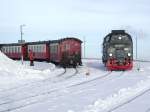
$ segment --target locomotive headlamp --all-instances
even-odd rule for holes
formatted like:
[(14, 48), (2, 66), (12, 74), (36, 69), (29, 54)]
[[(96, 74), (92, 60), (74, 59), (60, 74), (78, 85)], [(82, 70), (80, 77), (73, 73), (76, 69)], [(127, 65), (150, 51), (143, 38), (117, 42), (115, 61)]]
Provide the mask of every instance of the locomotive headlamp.
[(123, 38), (120, 36), (117, 38), (120, 40)]
[(125, 51), (128, 51), (130, 49), (128, 48), (124, 48)]
[(111, 58), (112, 54), (112, 53), (110, 53), (109, 55)]
[(131, 53), (128, 53), (128, 56), (131, 56)]

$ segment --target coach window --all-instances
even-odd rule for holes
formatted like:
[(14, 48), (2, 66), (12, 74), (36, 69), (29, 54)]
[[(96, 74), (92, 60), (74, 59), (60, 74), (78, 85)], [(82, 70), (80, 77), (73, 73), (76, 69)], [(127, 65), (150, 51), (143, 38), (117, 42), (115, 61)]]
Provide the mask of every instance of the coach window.
[(40, 45), (37, 45), (37, 52), (40, 52)]
[(38, 47), (38, 51), (40, 54), (41, 50), (41, 45), (39, 45)]
[(18, 50), (18, 45), (16, 48), (16, 52), (19, 53)]
[(4, 52), (6, 52), (6, 48), (4, 47), (3, 46)]
[(37, 44), (36, 48), (36, 52), (39, 52), (39, 46)]
[(14, 46), (14, 53), (17, 53), (16, 48), (16, 46)]
[(7, 53), (9, 53), (9, 47), (7, 47)]
[(31, 45), (30, 48), (30, 50), (34, 51), (32, 50), (34, 50), (33, 47), (35, 47)]
[(58, 45), (51, 45), (51, 46), (50, 50), (51, 48), (51, 53), (57, 53), (58, 49)]
[(33, 50), (34, 46), (31, 45), (30, 47), (30, 51), (31, 49), (33, 52), (34, 48)]
[(34, 52), (37, 52), (37, 45), (35, 45), (35, 49)]
[(45, 46), (41, 46), (41, 52), (45, 52)]
[(43, 52), (46, 52), (46, 46), (43, 47)]
[(11, 49), (11, 53), (14, 53), (14, 46), (12, 46)]
[(10, 53), (13, 53), (13, 46), (11, 46), (10, 49)]
[(17, 48), (16, 50), (17, 46), (14, 46), (14, 53), (17, 53)]
[(9, 53), (9, 47), (7, 47), (7, 53)]
[(35, 52), (37, 52), (37, 44), (35, 47)]
[(35, 52), (36, 48), (36, 46), (33, 46), (33, 52)]
[(19, 53), (19, 47), (17, 47), (17, 53)]
[(40, 47), (41, 49), (41, 45), (38, 45), (37, 48), (37, 52), (41, 52)]
[(31, 49), (34, 53), (35, 47), (34, 46), (31, 46)]
[(6, 54), (6, 47), (4, 47), (4, 51)]
[(5, 48), (3, 46), (2, 51), (3, 52), (5, 52)]
[(34, 52), (37, 52), (37, 45), (35, 45), (34, 48)]
[(52, 53), (55, 53), (55, 46), (54, 44), (51, 48), (52, 48), (51, 51), (52, 49)]
[(19, 53), (19, 47), (17, 47), (17, 53)]
[(7, 52), (10, 53), (10, 48), (9, 46)]
[(43, 46), (39, 45), (38, 48), (38, 52), (41, 52), (41, 47)]
[(7, 53), (7, 47), (5, 47), (5, 53)]
[(44, 46), (40, 45), (39, 46), (39, 51), (41, 54), (42, 51), (42, 47)]
[(12, 52), (11, 51), (11, 47), (9, 45), (8, 49), (8, 53)]
[(16, 48), (16, 53), (20, 53), (18, 51), (18, 45)]
[(45, 46), (41, 46), (41, 52), (45, 52)]
[(39, 46), (37, 44), (36, 48), (36, 52), (39, 52)]
[(19, 47), (17, 47), (18, 54), (20, 52), (19, 49)]
[(5, 51), (7, 54), (7, 47), (5, 47)]
[(50, 45), (50, 51), (52, 54), (54, 50), (53, 49), (53, 45)]
[(36, 46), (33, 46), (33, 50), (31, 51), (35, 52), (36, 47), (35, 49)]
[(64, 49), (65, 51), (70, 49), (70, 45), (69, 44), (65, 44)]
[(31, 45), (29, 50), (32, 50), (33, 52), (33, 47), (35, 47)]
[(11, 53), (11, 47), (9, 45), (9, 53)]
[(46, 52), (46, 46), (43, 46), (43, 52)]
[(6, 54), (6, 47), (4, 47), (4, 51)]
[(39, 52), (39, 46), (37, 44), (36, 48), (36, 52)]
[(44, 52), (44, 46), (42, 44), (40, 47), (40, 52)]
[(30, 50), (32, 50), (30, 45), (28, 48), (28, 52)]
[(7, 47), (7, 53), (9, 53), (9, 47)]
[(12, 46), (10, 48), (12, 54), (14, 50), (14, 47)]
[(7, 53), (9, 53), (9, 47), (7, 47)]
[(15, 53), (15, 46), (13, 46), (12, 49), (12, 53)]
[(28, 52), (30, 50), (32, 50), (32, 46), (29, 46)]
[(16, 46), (14, 46), (12, 52), (15, 53), (16, 53)]
[(58, 47), (58, 45), (55, 45), (54, 48), (54, 53), (57, 53)]
[(17, 53), (17, 46), (14, 47), (14, 52)]
[(21, 54), (21, 47), (19, 47), (19, 51)]
[(11, 46), (10, 49), (10, 53), (13, 53), (13, 46)]
[(10, 45), (9, 50), (9, 52), (12, 53), (12, 47)]

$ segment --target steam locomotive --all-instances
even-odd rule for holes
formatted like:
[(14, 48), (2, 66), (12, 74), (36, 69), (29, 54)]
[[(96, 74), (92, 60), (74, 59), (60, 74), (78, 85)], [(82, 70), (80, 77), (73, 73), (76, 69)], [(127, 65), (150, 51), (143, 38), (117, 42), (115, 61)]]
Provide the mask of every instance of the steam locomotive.
[(102, 60), (108, 70), (112, 71), (115, 70), (131, 70), (133, 66), (133, 44), (131, 36), (127, 33), (126, 34), (125, 30), (112, 30), (112, 32), (105, 36), (103, 42), (103, 53)]

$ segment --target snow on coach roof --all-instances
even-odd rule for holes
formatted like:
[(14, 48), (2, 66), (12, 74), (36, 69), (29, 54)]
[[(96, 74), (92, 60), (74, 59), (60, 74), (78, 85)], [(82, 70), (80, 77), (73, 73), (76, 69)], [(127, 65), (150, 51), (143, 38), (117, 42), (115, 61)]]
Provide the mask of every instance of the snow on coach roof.
[(61, 39), (61, 41), (70, 40), (70, 39), (78, 41), (82, 43), (83, 42), (79, 39), (74, 37), (69, 37)]
[(79, 39), (74, 37), (65, 37), (67, 38), (57, 39), (59, 40), (54, 40), (42, 41), (30, 42), (26, 42), (26, 44), (39, 44), (52, 43), (58, 43), (62, 42), (66, 40), (74, 40), (80, 42), (81, 43), (83, 42)]
[(81, 43), (83, 42), (79, 39), (74, 37), (65, 37), (67, 38), (63, 38), (58, 40), (52, 40), (51, 43), (58, 43), (68, 40), (74, 40), (80, 42)]

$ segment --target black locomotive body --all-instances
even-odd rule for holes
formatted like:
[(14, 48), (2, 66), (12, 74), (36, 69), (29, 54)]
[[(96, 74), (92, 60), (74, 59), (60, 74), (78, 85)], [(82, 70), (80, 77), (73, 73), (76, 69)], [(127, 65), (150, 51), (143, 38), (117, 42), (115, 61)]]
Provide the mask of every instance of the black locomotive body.
[(105, 65), (108, 69), (109, 70), (128, 70), (132, 69), (133, 65), (133, 44), (131, 36), (123, 30), (111, 30), (113, 31), (106, 36), (105, 37), (103, 43), (103, 53), (102, 60)]

